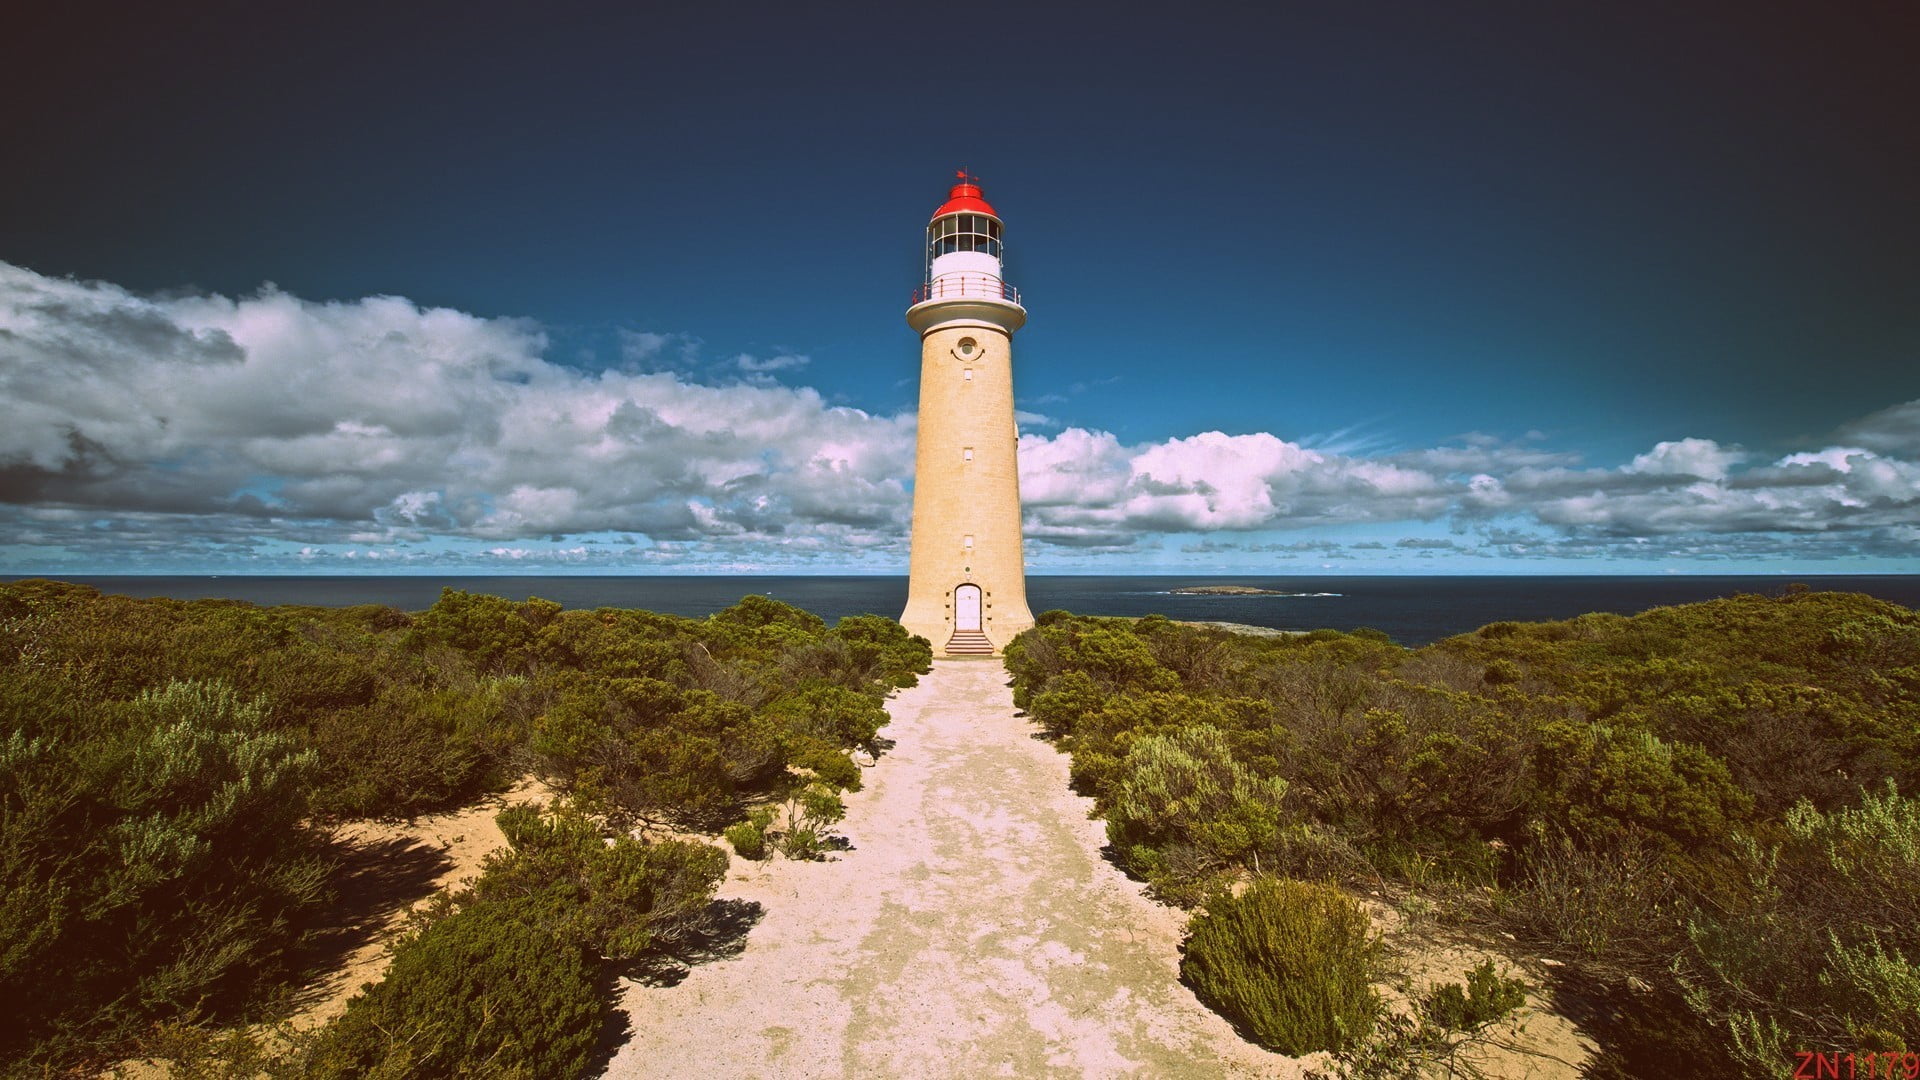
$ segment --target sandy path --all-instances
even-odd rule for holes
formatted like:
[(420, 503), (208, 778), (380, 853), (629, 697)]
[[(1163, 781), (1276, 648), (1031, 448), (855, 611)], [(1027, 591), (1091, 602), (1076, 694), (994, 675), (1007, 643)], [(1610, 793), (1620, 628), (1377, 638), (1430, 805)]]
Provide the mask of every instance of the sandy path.
[(1003, 667), (993, 661), (936, 661), (933, 673), (890, 703), (892, 749), (866, 776), (866, 789), (850, 796), (842, 830), (854, 846), (829, 863), (736, 860), (720, 895), (759, 902), (766, 912), (736, 957), (697, 966), (675, 987), (628, 985), (621, 1000), (634, 1030), (606, 1072), (616, 1078), (1062, 1076), (1299, 1076), (1299, 1065), (1246, 1044), (1177, 981), (1183, 913), (1146, 901), (1141, 889), (1100, 857), (1104, 827), (1086, 817), (1090, 802), (1067, 789), (1067, 758), (1033, 737), (1029, 722), (1016, 716)]

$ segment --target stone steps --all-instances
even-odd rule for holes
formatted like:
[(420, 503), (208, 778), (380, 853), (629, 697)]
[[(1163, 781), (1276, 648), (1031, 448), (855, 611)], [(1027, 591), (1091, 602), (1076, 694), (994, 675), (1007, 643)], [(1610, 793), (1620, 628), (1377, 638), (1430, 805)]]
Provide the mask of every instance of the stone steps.
[(944, 647), (944, 654), (951, 656), (961, 655), (978, 656), (991, 656), (995, 650), (993, 644), (983, 633), (976, 631), (956, 631)]

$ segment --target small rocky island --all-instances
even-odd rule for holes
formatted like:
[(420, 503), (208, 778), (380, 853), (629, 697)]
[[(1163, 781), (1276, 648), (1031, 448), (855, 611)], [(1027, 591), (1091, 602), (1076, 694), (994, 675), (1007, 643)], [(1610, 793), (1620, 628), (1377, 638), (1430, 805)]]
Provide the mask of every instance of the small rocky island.
[(1202, 585), (1177, 588), (1170, 590), (1171, 595), (1222, 596), (1293, 595), (1282, 591), (1242, 585)]

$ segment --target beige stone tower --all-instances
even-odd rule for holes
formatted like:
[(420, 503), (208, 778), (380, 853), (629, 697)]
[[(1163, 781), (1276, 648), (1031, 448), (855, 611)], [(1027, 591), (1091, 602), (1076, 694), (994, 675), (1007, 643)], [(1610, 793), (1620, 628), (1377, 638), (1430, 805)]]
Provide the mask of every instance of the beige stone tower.
[(1026, 598), (1010, 341), (1027, 317), (1016, 292), (1002, 277), (1002, 223), (974, 180), (963, 173), (927, 226), (927, 276), (905, 317), (923, 341), (908, 601), (900, 622), (911, 632), (929, 639), (938, 655), (997, 655), (1011, 638), (1034, 623)]

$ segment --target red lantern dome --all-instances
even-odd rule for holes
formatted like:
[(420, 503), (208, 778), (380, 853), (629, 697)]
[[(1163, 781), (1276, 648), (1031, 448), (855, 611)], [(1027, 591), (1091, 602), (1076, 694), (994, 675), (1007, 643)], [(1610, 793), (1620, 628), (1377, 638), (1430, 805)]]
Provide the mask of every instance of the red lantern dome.
[(959, 175), (960, 182), (951, 187), (947, 201), (934, 211), (933, 218), (953, 213), (982, 213), (998, 218), (997, 213), (983, 197), (982, 189), (975, 179), (962, 171)]

